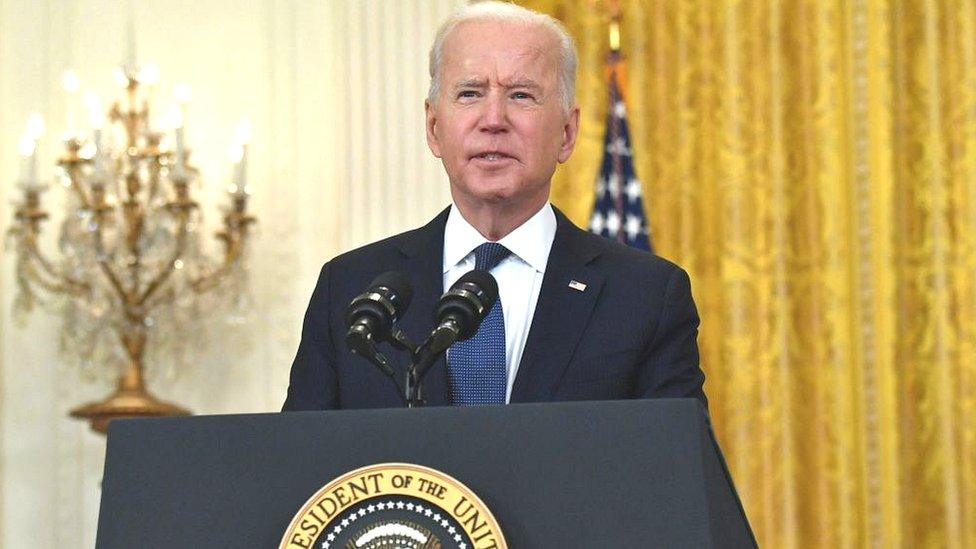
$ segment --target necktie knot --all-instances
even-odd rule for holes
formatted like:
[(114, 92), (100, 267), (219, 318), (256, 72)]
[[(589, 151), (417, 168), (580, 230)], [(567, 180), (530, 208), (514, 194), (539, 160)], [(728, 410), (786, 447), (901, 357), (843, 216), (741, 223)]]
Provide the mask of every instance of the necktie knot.
[(476, 261), (475, 269), (490, 271), (512, 253), (505, 246), (494, 242), (488, 242), (479, 246), (474, 250)]

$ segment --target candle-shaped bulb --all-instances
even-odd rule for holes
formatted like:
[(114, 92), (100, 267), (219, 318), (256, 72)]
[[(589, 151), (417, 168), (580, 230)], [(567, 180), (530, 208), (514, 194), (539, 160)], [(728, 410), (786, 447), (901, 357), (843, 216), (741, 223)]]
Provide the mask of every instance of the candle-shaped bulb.
[(97, 142), (87, 142), (82, 145), (79, 149), (78, 154), (79, 157), (87, 159), (92, 159), (96, 157), (98, 152), (98, 146)]
[(174, 105), (170, 110), (167, 117), (170, 125), (173, 129), (175, 134), (176, 158), (173, 174), (175, 178), (182, 179), (185, 177), (185, 158), (184, 127), (184, 118), (182, 110), (179, 106)]
[(91, 125), (95, 130), (101, 130), (105, 122), (105, 114), (99, 97), (94, 91), (88, 90), (84, 96), (84, 102), (89, 112), (89, 117)]
[(43, 119), (40, 114), (35, 112), (30, 115), (28, 121), (25, 135), (20, 144), (22, 152), (27, 150), (27, 140), (32, 141), (29, 154), (25, 154), (22, 180), (25, 188), (37, 188), (37, 174), (38, 170), (37, 161), (37, 142), (44, 133), (44, 124)]
[(181, 128), (184, 126), (184, 118), (182, 110), (177, 106), (173, 105), (169, 110), (167, 117), (167, 121), (169, 126), (174, 129)]
[(113, 77), (118, 85), (123, 88), (127, 88), (129, 84), (129, 81), (124, 68), (122, 67), (116, 67), (113, 73)]
[(21, 155), (25, 157), (33, 156), (36, 146), (36, 142), (34, 138), (28, 134), (24, 134), (20, 139), (18, 145), (18, 149)]
[(37, 138), (29, 127), (27, 132), (22, 136), (18, 144), (19, 151), (22, 157), (20, 185), (27, 191), (36, 190), (39, 186), (37, 182), (37, 171), (38, 171), (36, 150), (37, 148)]
[(176, 85), (173, 91), (173, 95), (177, 103), (176, 108), (178, 108), (182, 117), (181, 125), (186, 126), (187, 110), (187, 105), (191, 97), (191, 89), (189, 85), (185, 83)]
[(65, 134), (66, 140), (76, 137), (76, 95), (80, 86), (80, 82), (77, 76), (73, 70), (69, 69), (62, 74), (62, 86), (68, 95), (67, 102), (66, 116), (67, 120)]
[(246, 183), (247, 167), (247, 151), (252, 132), (251, 125), (247, 119), (242, 119), (238, 124), (235, 133), (235, 140), (239, 155), (237, 163), (236, 178), (237, 193), (247, 193)]
[(245, 118), (240, 120), (235, 131), (235, 140), (238, 144), (245, 145), (250, 142), (252, 135), (252, 128), (249, 121)]
[(39, 139), (44, 133), (45, 128), (43, 118), (39, 113), (34, 112), (29, 115), (27, 126), (27, 134), (35, 140)]
[(244, 154), (244, 145), (235, 143), (229, 149), (229, 160), (235, 164), (239, 163), (242, 159)]
[(178, 84), (180, 85), (175, 86), (173, 94), (176, 101), (182, 105), (187, 103), (191, 97), (191, 89), (189, 85), (184, 83)]
[(140, 82), (152, 87), (158, 82), (159, 76), (159, 69), (156, 64), (150, 63), (141, 68), (139, 75)]
[(62, 85), (65, 91), (72, 95), (77, 92), (80, 86), (80, 81), (76, 74), (73, 70), (69, 69), (62, 74)]

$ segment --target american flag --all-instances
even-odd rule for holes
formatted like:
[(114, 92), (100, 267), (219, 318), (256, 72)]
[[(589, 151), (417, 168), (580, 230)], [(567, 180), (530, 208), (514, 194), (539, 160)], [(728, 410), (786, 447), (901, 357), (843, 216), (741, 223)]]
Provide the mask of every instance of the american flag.
[(589, 227), (590, 231), (639, 249), (653, 251), (642, 198), (642, 186), (635, 173), (625, 105), (618, 82), (622, 61), (619, 53), (613, 52), (609, 61), (609, 110), (607, 118), (602, 166), (596, 183), (596, 199)]

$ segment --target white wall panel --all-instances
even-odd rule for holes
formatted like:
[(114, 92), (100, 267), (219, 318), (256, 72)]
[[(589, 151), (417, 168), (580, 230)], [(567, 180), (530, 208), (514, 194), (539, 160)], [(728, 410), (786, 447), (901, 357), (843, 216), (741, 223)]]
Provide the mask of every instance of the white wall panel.
[[(231, 172), (226, 153), (239, 117), (248, 116), (254, 127), (248, 176), (255, 194), (252, 204), (260, 220), (250, 260), (254, 315), (245, 325), (227, 325), (216, 319), (209, 324), (210, 344), (186, 369), (161, 368), (150, 384), (159, 395), (202, 413), (268, 412), (280, 408), (307, 301), (322, 262), (338, 253), (423, 223), (450, 202), (445, 176), (424, 142), (423, 100), (427, 90), (427, 51), (438, 23), (463, 0), (263, 0), (133, 0), (139, 59), (159, 65), (162, 80), (153, 93), (162, 114), (177, 83), (190, 83), (193, 93), (187, 120), (187, 140), (204, 180), (197, 192), (212, 230), (219, 221), (218, 203)], [(94, 543), (105, 440), (66, 415), (77, 404), (105, 395), (108, 384), (87, 382), (63, 364), (55, 347), (60, 322), (40, 310), (23, 327), (15, 327), (10, 313), (14, 288), (11, 253), (0, 256), (0, 547), (42, 546), (91, 547)], [(58, 144), (52, 139), (66, 123), (67, 102), (58, 85), (63, 69), (73, 67), (83, 83), (106, 99), (117, 89), (110, 72), (124, 57), (128, 4), (126, 0), (0, 0), (0, 231), (10, 226), (18, 167), (17, 141), (31, 110), (43, 113), (49, 128), (41, 147), (44, 176), (51, 176)], [(51, 189), (44, 201), (57, 215), (61, 189)], [(87, 118), (79, 106), (79, 123)]]

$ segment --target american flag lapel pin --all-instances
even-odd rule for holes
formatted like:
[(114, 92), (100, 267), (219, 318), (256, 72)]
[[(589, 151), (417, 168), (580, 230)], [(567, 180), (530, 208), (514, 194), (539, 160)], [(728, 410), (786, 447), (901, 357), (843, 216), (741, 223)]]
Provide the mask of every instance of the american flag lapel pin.
[(568, 286), (573, 289), (582, 292), (586, 290), (587, 284), (583, 283), (576, 280), (571, 280)]

